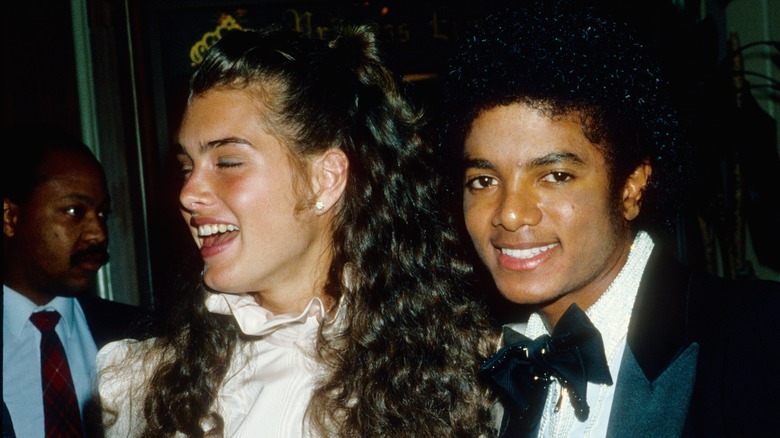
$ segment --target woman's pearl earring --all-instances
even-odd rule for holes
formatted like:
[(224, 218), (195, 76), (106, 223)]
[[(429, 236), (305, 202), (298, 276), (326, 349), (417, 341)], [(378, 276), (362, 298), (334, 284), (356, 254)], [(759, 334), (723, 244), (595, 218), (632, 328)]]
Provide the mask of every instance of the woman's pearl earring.
[(325, 205), (324, 202), (320, 201), (317, 201), (315, 204), (315, 209), (317, 212), (321, 212), (325, 209)]

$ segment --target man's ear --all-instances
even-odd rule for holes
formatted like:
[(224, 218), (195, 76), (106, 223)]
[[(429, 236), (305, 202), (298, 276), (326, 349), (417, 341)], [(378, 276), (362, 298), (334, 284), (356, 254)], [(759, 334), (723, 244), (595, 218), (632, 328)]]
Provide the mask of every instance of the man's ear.
[(315, 214), (320, 215), (328, 211), (336, 205), (344, 192), (348, 178), (349, 161), (346, 155), (341, 149), (335, 148), (330, 148), (313, 162), (312, 171), (312, 185), (315, 203), (314, 210)]
[(10, 201), (8, 198), (4, 197), (4, 236), (8, 238), (13, 237), (15, 233), (16, 224), (18, 220), (19, 210), (18, 205)]
[(643, 193), (647, 186), (652, 173), (652, 167), (646, 159), (640, 164), (628, 178), (623, 189), (622, 196), (623, 216), (628, 221), (634, 220), (639, 215), (643, 198)]

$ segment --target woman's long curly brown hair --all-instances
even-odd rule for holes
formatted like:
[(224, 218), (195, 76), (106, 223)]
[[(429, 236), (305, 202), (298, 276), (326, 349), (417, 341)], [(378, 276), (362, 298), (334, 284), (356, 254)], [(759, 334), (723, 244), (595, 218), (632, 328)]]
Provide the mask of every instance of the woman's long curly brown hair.
[[(369, 26), (346, 27), (332, 40), (314, 40), (282, 29), (230, 32), (209, 51), (191, 81), (191, 98), (215, 89), (243, 89), (253, 92), (263, 103), (263, 117), (272, 122), (274, 133), (288, 146), (293, 157), (301, 160), (336, 146), (350, 159), (348, 182), (333, 228), (333, 256), (325, 292), (343, 301), (341, 322), (321, 331), (317, 343), (318, 358), (328, 372), (315, 389), (308, 413), (313, 426), (325, 436), (364, 437), (405, 437), (490, 436), (489, 394), (476, 378), (480, 363), (492, 350), (490, 329), (484, 308), (466, 289), (472, 268), (464, 261), (456, 234), (439, 198), (441, 178), (434, 166), (433, 149), (421, 139), (421, 116), (404, 97), (400, 83), (380, 59), (377, 35)], [(220, 435), (221, 420), (213, 405), (241, 335), (233, 322), (205, 310), (203, 290), (188, 294), (184, 304), (177, 305), (165, 337), (156, 338), (152, 352), (160, 361), (147, 387), (143, 410), (146, 421), (145, 436), (166, 436), (178, 431), (191, 436)], [(204, 423), (216, 426), (207, 433), (201, 428)]]

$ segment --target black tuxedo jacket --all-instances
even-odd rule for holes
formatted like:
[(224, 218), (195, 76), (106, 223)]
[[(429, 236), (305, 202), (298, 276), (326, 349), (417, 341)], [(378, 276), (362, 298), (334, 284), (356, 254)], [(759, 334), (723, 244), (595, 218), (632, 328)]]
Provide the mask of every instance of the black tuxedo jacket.
[(627, 343), (618, 378), (608, 429), (609, 437), (711, 437), (732, 436), (759, 437), (780, 431), (780, 356), (778, 352), (780, 333), (780, 283), (772, 281), (733, 281), (694, 273), (674, 260), (674, 255), (655, 250), (648, 261), (637, 296), (629, 327)]

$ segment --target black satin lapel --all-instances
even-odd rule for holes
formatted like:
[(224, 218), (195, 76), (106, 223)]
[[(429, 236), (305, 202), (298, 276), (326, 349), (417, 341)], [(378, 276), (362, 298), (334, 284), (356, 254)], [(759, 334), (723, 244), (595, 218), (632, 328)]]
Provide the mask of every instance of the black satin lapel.
[(691, 342), (687, 326), (688, 286), (690, 275), (689, 270), (675, 261), (674, 254), (662, 252), (657, 246), (653, 251), (645, 269), (637, 295), (629, 326), (627, 342), (636, 358), (636, 361), (650, 382), (654, 381), (679, 354), (686, 349)]
[(649, 381), (629, 348), (625, 349), (619, 373), (606, 437), (648, 436), (661, 437), (682, 437), (696, 376), (696, 370), (699, 348), (698, 344), (690, 344), (653, 382)]

